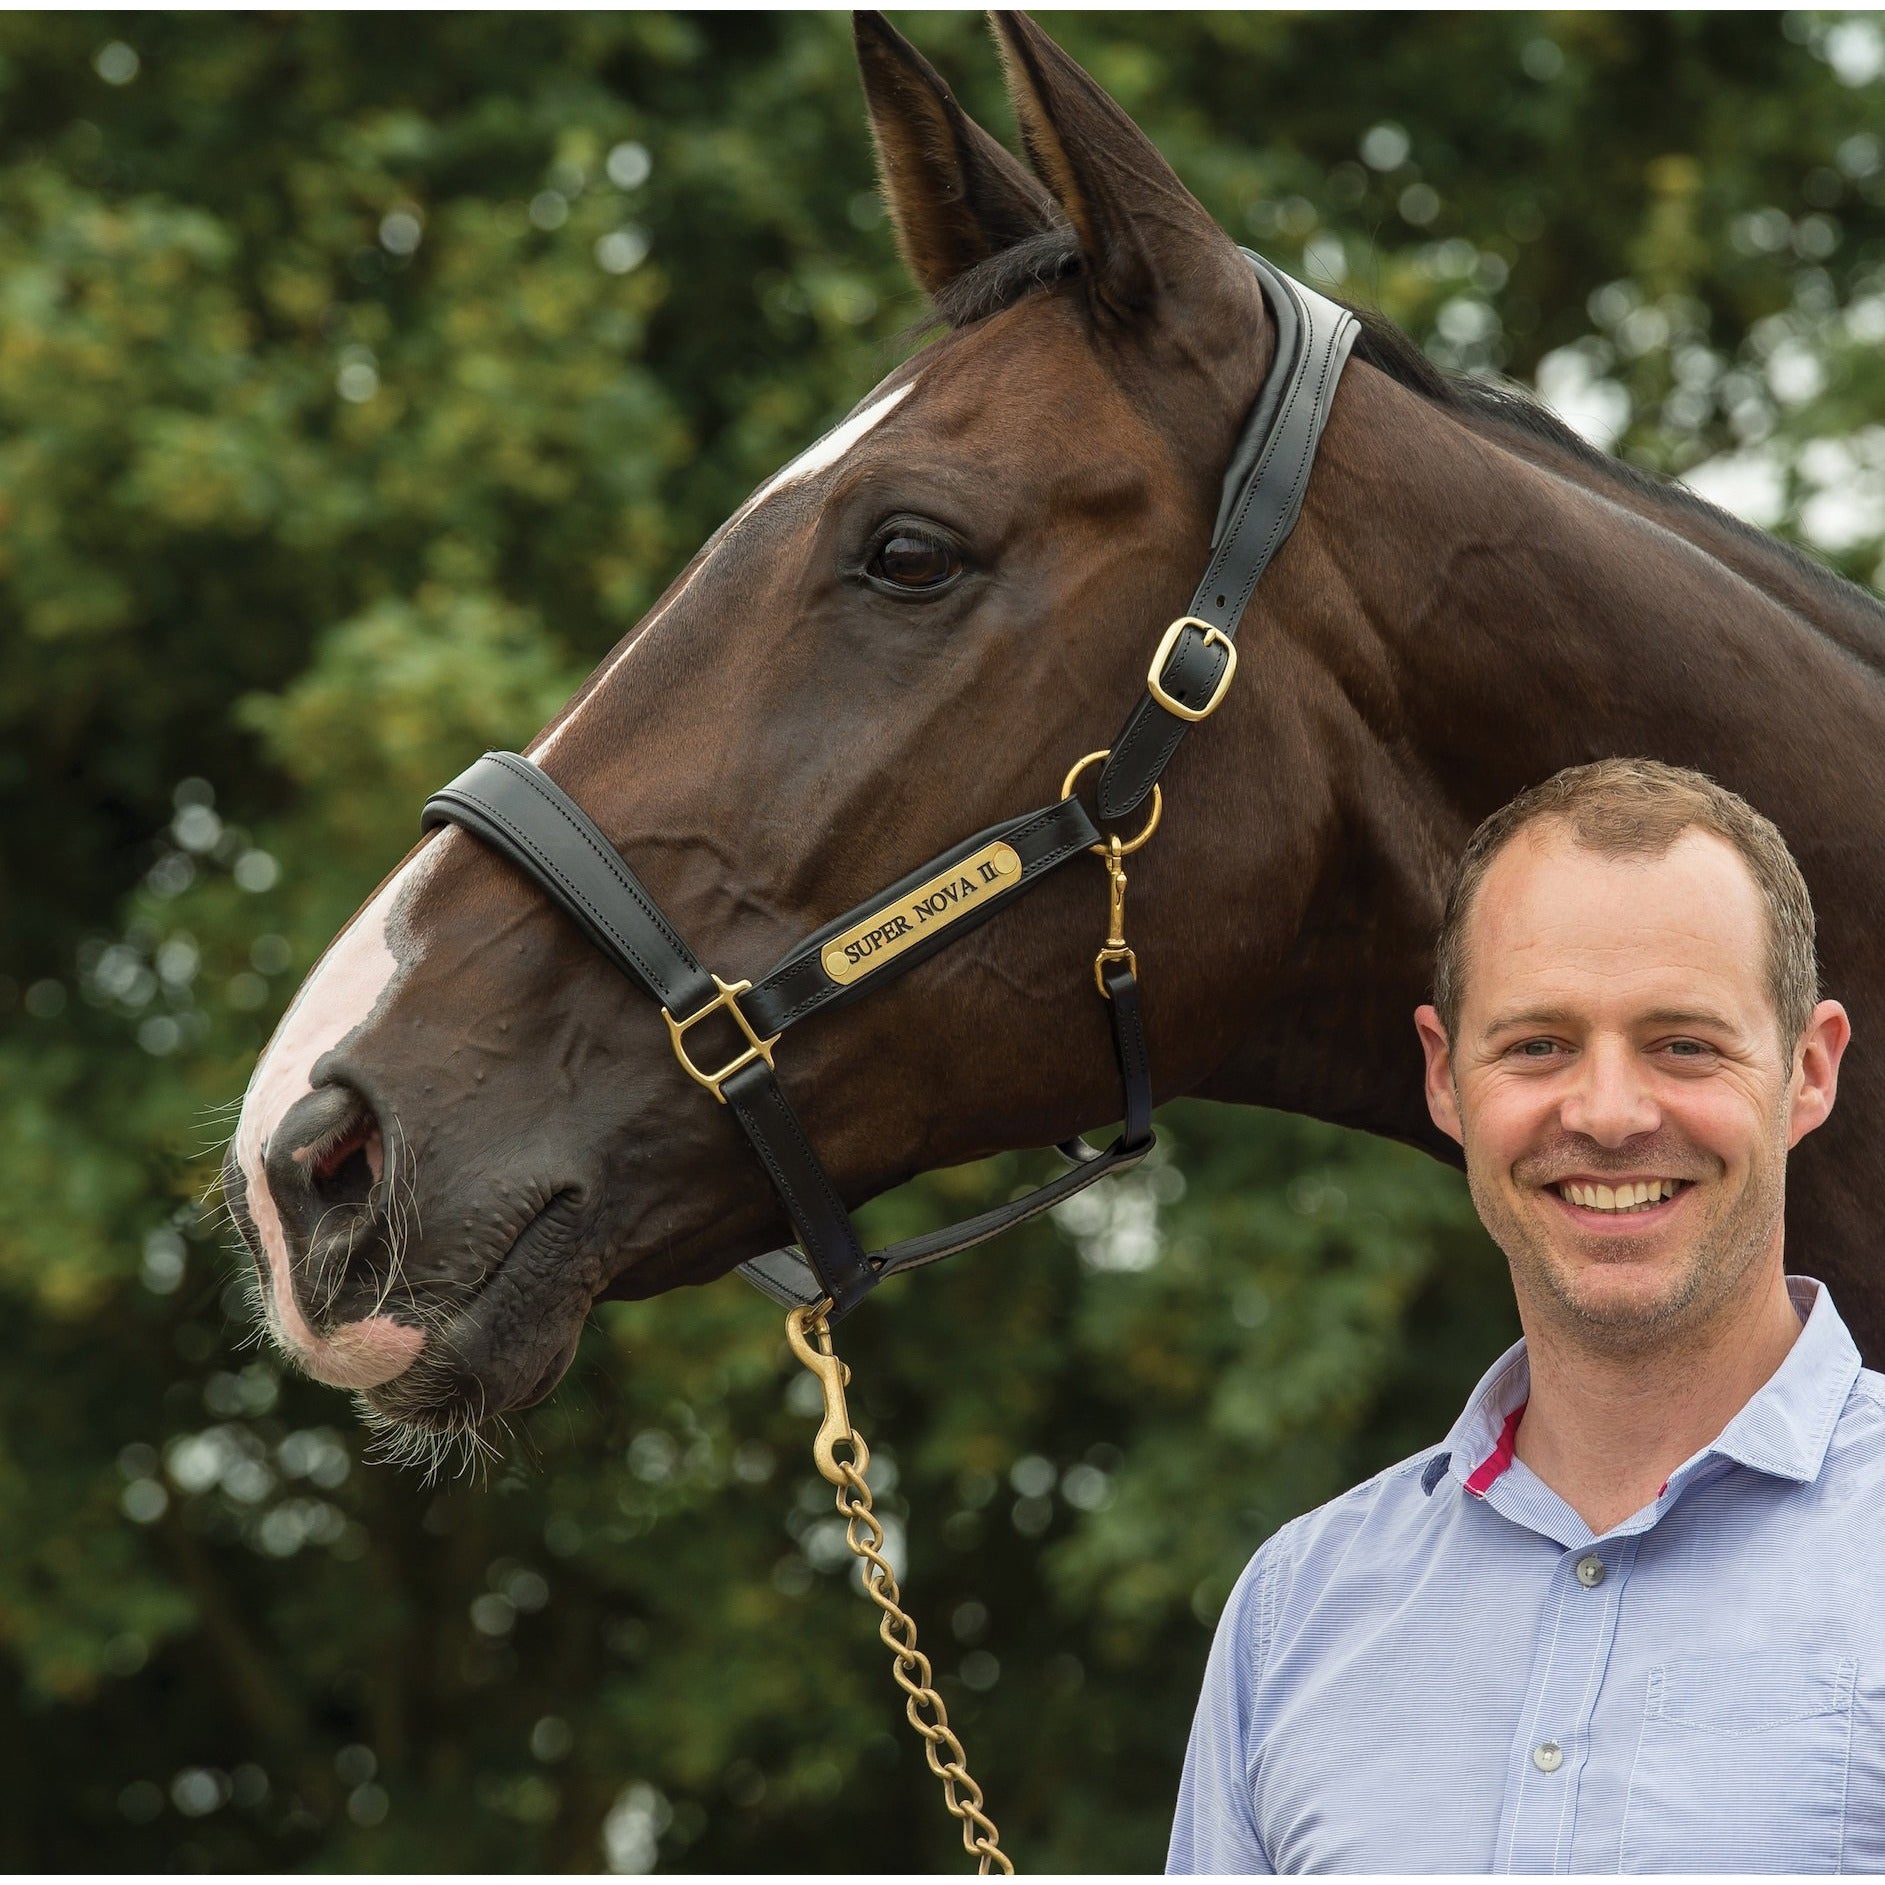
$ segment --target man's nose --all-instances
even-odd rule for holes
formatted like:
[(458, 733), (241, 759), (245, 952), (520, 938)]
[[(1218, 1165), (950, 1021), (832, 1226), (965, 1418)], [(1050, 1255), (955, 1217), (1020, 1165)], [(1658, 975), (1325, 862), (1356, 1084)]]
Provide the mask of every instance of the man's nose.
[(1561, 1122), (1566, 1130), (1613, 1147), (1660, 1126), (1660, 1108), (1633, 1044), (1621, 1041), (1595, 1040), (1586, 1045), (1561, 1108)]

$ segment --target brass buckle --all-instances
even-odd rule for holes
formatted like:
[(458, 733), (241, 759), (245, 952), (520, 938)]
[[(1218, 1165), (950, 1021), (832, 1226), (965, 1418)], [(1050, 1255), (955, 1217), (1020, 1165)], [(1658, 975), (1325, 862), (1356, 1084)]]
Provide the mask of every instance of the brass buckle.
[[(1195, 723), (1209, 717), (1220, 704), (1234, 676), (1237, 660), (1234, 642), (1219, 628), (1198, 618), (1187, 616), (1173, 621), (1163, 635), (1148, 669), (1147, 686), (1153, 698), (1162, 708), (1185, 721)], [(1202, 708), (1194, 709), (1167, 692), (1162, 683), (1162, 671), (1186, 626), (1202, 630), (1207, 645), (1214, 641), (1224, 649), (1227, 661), (1209, 700)]]
[[(1162, 815), (1162, 793), (1156, 783), (1153, 788), (1152, 808), (1144, 827), (1129, 841), (1109, 840), (1087, 846), (1095, 855), (1107, 856), (1111, 842), (1120, 842), (1120, 855), (1131, 854), (1143, 846), (1157, 829)], [(1070, 796), (1075, 783), (1086, 769), (1108, 758), (1112, 749), (1102, 749), (1081, 758), (1067, 773), (1060, 788), (1060, 796), (1064, 799)]]
[[(772, 1050), (780, 1036), (762, 1040), (755, 1032), (738, 1004), (737, 996), (750, 990), (752, 984), (745, 979), (729, 985), (716, 974), (711, 977), (719, 993), (692, 1015), (678, 1022), (665, 1006), (661, 1010), (677, 1060), (692, 1079), (711, 1092), (718, 1102), (726, 1104), (720, 1083), (757, 1059), (773, 1067)], [(734, 1059), (713, 1073), (704, 1072), (693, 1062), (684, 1045), (684, 1034), (691, 1028), (722, 1007), (729, 1012), (750, 1045)]]

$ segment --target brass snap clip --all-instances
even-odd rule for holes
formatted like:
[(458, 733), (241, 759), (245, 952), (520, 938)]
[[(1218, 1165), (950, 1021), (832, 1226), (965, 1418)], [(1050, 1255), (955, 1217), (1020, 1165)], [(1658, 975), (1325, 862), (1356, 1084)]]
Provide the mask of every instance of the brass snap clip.
[[(1142, 829), (1128, 840), (1115, 834), (1088, 848), (1103, 859), (1109, 876), (1109, 919), (1106, 939), (1094, 960), (1093, 971), (1096, 987), (1103, 999), (1112, 999), (1103, 979), (1103, 969), (1108, 962), (1123, 963), (1135, 979), (1137, 975), (1136, 954), (1127, 946), (1123, 931), (1124, 902), (1128, 879), (1123, 866), (1123, 857), (1141, 848), (1157, 830), (1162, 814), (1162, 793), (1155, 783), (1150, 813)], [(1084, 756), (1067, 774), (1061, 789), (1063, 799), (1068, 796), (1083, 770), (1109, 757), (1110, 748)]]
[(1103, 968), (1109, 962), (1122, 962), (1136, 979), (1137, 971), (1135, 953), (1126, 945), (1123, 930), (1124, 902), (1128, 879), (1122, 865), (1123, 849), (1120, 839), (1115, 835), (1110, 841), (1105, 857), (1109, 878), (1109, 924), (1105, 943), (1095, 957), (1093, 968), (1095, 982), (1099, 993), (1109, 1001), (1112, 997), (1103, 980)]
[(823, 1418), (813, 1445), (814, 1461), (822, 1477), (839, 1488), (847, 1483), (847, 1473), (835, 1458), (835, 1446), (840, 1442), (849, 1442), (855, 1459), (862, 1446), (850, 1423), (843, 1390), (850, 1377), (850, 1369), (835, 1354), (826, 1315), (828, 1303), (792, 1310), (787, 1319), (787, 1341), (796, 1359), (820, 1381), (824, 1400)]

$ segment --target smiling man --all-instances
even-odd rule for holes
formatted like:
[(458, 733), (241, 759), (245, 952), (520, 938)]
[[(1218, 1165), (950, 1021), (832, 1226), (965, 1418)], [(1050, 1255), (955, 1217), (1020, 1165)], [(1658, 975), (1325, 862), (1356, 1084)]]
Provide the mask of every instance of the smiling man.
[(1283, 1528), (1258, 1551), (1221, 1619), (1189, 1750), (1169, 1861), (1177, 1872), (1885, 1872), (1885, 1378), (1866, 1370), (1827, 1290), (1782, 1263), (1786, 1154), (1830, 1113), (1850, 1023), (1838, 1002), (1817, 1000), (1812, 909), (1797, 866), (1771, 823), (1701, 775), (1646, 761), (1610, 760), (1560, 773), (1488, 818), (1463, 856), (1437, 943), (1434, 1003), (1415, 1012), (1432, 1118), (1463, 1146), (1475, 1208), (1508, 1260), (1525, 1338), (1487, 1371), (1446, 1441)]

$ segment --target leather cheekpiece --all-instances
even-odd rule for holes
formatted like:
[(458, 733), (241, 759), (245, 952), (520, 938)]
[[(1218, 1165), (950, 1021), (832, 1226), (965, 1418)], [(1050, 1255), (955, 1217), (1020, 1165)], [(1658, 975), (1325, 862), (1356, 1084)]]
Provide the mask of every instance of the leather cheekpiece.
[[(1234, 638), (1256, 584), (1296, 523), (1339, 376), (1360, 329), (1355, 314), (1287, 277), (1245, 249), (1261, 283), (1277, 337), (1273, 361), (1226, 470), (1211, 558), (1185, 613), (1217, 630), (1227, 640)], [(1192, 722), (1168, 711), (1147, 688), (1117, 735), (1098, 782), (1097, 803), (1101, 822), (1110, 825), (1128, 816), (1150, 793)], [(1166, 661), (1159, 683), (1170, 695), (1197, 711), (1210, 701), (1231, 655), (1196, 627), (1185, 627)]]

